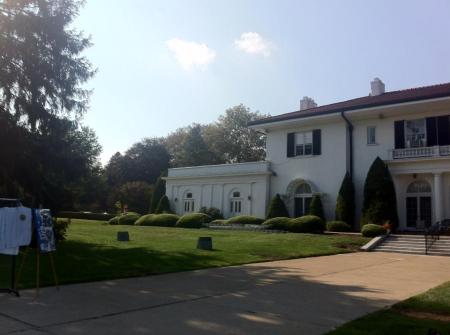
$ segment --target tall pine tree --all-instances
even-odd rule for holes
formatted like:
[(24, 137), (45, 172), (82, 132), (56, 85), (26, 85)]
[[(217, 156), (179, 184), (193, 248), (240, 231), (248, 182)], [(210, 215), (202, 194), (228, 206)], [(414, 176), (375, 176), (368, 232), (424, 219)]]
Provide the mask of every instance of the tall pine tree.
[(336, 204), (335, 215), (335, 219), (338, 221), (342, 221), (346, 223), (352, 227), (354, 227), (355, 203), (355, 195), (354, 186), (350, 174), (347, 172), (342, 182), (338, 195)]
[(365, 224), (370, 223), (382, 225), (388, 222), (395, 228), (398, 223), (398, 217), (396, 199), (395, 187), (387, 165), (378, 157), (374, 161), (369, 170), (366, 179), (364, 187), (364, 196), (361, 222), (361, 226)]

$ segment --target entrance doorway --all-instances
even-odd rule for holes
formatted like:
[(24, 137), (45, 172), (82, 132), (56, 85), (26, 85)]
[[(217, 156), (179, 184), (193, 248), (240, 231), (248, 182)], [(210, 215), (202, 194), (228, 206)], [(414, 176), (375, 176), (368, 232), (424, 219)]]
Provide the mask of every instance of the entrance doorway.
[(415, 181), (409, 185), (407, 189), (406, 202), (406, 225), (408, 229), (416, 229), (421, 230), (425, 228), (430, 226), (432, 222), (432, 202), (431, 187), (428, 182), (424, 181)]
[(298, 186), (295, 192), (294, 199), (294, 215), (295, 217), (299, 217), (305, 215), (309, 213), (310, 204), (312, 200), (312, 191), (310, 185), (306, 183), (302, 183), (302, 184)]

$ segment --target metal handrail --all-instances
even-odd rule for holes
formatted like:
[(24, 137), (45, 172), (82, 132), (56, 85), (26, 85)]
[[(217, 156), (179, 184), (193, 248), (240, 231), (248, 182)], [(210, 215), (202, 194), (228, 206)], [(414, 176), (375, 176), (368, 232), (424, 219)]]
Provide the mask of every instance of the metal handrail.
[(441, 222), (437, 222), (426, 228), (425, 229), (425, 254), (428, 254), (429, 251), (437, 239), (438, 240), (439, 240), (441, 231)]

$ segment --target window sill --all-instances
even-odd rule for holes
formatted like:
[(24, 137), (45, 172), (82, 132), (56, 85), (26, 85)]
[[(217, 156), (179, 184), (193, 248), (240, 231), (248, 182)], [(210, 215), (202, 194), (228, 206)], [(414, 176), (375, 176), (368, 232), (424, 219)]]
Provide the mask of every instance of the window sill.
[(377, 146), (380, 144), (378, 143), (367, 143), (367, 146)]
[(321, 155), (316, 155), (310, 154), (312, 155), (301, 155), (290, 157), (286, 157), (289, 159), (295, 159), (310, 158), (319, 156)]

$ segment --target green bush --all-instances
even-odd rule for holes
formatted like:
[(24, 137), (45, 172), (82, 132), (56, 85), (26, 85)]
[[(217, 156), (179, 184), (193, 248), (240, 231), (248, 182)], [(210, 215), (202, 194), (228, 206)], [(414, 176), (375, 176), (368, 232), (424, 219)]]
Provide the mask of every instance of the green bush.
[(280, 217), (288, 217), (289, 215), (286, 207), (285, 204), (278, 193), (276, 196), (272, 198), (268, 211), (267, 218), (268, 219)]
[(325, 220), (324, 212), (322, 203), (321, 199), (319, 195), (314, 195), (310, 205), (308, 216), (309, 215), (317, 216), (323, 220)]
[(203, 213), (208, 215), (212, 220), (223, 220), (224, 218), (221, 212), (218, 208), (212, 207), (201, 207), (199, 211), (199, 213)]
[(140, 214), (133, 212), (127, 212), (129, 213), (119, 215), (110, 219), (108, 222), (111, 225), (133, 225), (138, 218), (139, 220)]
[(200, 228), (211, 221), (211, 218), (207, 215), (203, 213), (189, 213), (191, 214), (186, 214), (179, 218), (179, 219), (176, 224), (176, 227), (187, 228)]
[(291, 219), (287, 217), (275, 217), (264, 221), (263, 225), (266, 229), (281, 230), (289, 231), (290, 227), (290, 223)]
[(208, 224), (213, 225), (224, 225), (228, 224), (228, 220), (222, 219), (217, 219), (212, 221)]
[(166, 213), (172, 214), (173, 212), (171, 211), (170, 202), (167, 196), (165, 194), (160, 200), (156, 209), (155, 213), (159, 214)]
[(372, 164), (367, 174), (364, 186), (364, 196), (361, 220), (362, 226), (369, 223), (374, 224), (383, 224), (386, 222), (390, 222), (395, 230), (398, 222), (398, 215), (397, 211), (395, 187), (388, 167), (378, 156)]
[(53, 228), (55, 240), (56, 244), (57, 243), (64, 241), (66, 239), (67, 229), (69, 225), (69, 220), (65, 219), (57, 219), (53, 218)]
[(180, 217), (174, 214), (148, 214), (139, 218), (135, 223), (135, 225), (144, 226), (153, 226), (170, 227), (174, 227), (176, 224)]
[(367, 224), (362, 227), (361, 232), (364, 237), (374, 237), (386, 234), (386, 229), (382, 226), (375, 224)]
[(327, 225), (327, 230), (333, 232), (347, 232), (351, 231), (351, 226), (348, 224), (342, 221), (328, 221), (326, 227)]
[(58, 214), (54, 217), (61, 218), (79, 219), (84, 220), (90, 220), (107, 221), (111, 219), (117, 215), (113, 214), (96, 213), (80, 212), (62, 211), (57, 213)]
[(351, 177), (349, 173), (347, 172), (342, 182), (338, 195), (336, 203), (335, 216), (335, 220), (342, 221), (346, 223), (352, 227), (354, 227), (355, 203), (355, 192), (353, 182)]
[(289, 227), (289, 231), (299, 233), (322, 233), (325, 229), (325, 222), (320, 217), (311, 215), (308, 215), (290, 220)]
[(141, 215), (137, 213), (133, 212), (129, 212), (125, 214), (120, 216), (119, 217), (118, 225), (134, 225), (135, 222), (139, 219)]
[(249, 216), (243, 215), (241, 216), (236, 216), (229, 219), (228, 218), (228, 223), (231, 224), (246, 224), (259, 225), (263, 223), (264, 221), (265, 220), (254, 216)]
[(166, 190), (165, 189), (165, 180), (161, 178), (167, 176), (167, 171), (164, 171), (158, 178), (155, 185), (152, 195), (150, 203), (149, 213), (155, 213), (160, 200), (165, 194)]
[(116, 216), (114, 217), (109, 220), (108, 219), (108, 224), (113, 225), (119, 225), (119, 220), (120, 216)]

